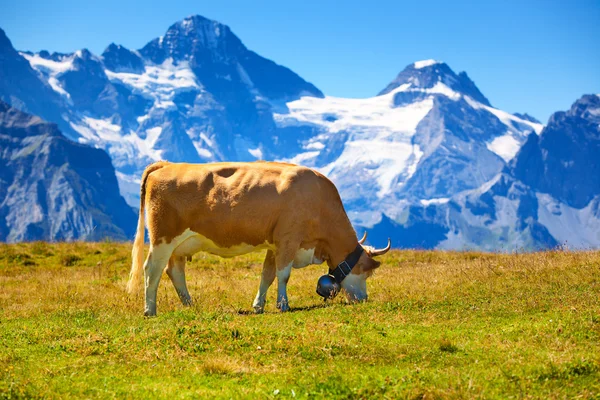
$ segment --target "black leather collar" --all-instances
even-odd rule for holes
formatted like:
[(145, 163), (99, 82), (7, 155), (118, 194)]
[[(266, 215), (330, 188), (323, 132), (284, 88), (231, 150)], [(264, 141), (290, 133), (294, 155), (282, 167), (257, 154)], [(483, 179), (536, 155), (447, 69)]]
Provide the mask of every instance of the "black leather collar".
[(364, 250), (362, 246), (359, 243), (356, 248), (334, 269), (330, 273), (334, 278), (339, 285), (344, 280), (346, 276), (350, 274), (352, 270), (358, 262), (360, 257)]

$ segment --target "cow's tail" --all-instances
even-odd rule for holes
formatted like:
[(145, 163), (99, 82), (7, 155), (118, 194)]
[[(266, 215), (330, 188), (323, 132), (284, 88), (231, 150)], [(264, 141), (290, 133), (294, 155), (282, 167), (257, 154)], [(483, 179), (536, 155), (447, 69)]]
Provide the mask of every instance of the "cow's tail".
[(140, 190), (140, 205), (137, 229), (132, 251), (132, 265), (129, 278), (127, 285), (127, 291), (130, 293), (135, 293), (139, 288), (143, 270), (144, 254), (145, 219), (145, 206), (146, 184), (149, 175), (169, 163), (163, 161), (159, 161), (148, 166), (145, 170), (142, 176)]

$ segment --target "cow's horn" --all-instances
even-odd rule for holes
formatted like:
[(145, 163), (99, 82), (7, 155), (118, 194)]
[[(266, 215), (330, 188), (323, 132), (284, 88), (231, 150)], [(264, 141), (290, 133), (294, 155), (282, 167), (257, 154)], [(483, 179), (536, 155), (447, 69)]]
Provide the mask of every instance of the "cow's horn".
[(367, 237), (367, 232), (365, 229), (365, 231), (362, 238), (357, 242), (362, 245), (365, 241)]
[(388, 244), (386, 248), (382, 249), (375, 249), (372, 251), (371, 252), (371, 256), (373, 257), (382, 255), (386, 253), (390, 250), (391, 246), (391, 241), (389, 237), (388, 240)]

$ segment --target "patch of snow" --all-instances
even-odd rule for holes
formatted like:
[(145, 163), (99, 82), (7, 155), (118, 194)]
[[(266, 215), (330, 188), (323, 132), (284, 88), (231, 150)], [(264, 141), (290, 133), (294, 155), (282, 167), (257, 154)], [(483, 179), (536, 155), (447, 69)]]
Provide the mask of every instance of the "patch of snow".
[(104, 141), (111, 142), (117, 142), (122, 139), (121, 130), (120, 126), (113, 123), (106, 119), (96, 119), (89, 117), (83, 117), (83, 120), (92, 131), (94, 132), (96, 136)]
[(482, 185), (480, 187), (462, 192), (461, 195), (481, 195), (484, 193), (488, 192), (499, 180), (502, 176), (502, 173), (499, 173), (496, 175), (491, 179)]
[(139, 125), (140, 124), (141, 124), (146, 120), (150, 118), (150, 117), (147, 113), (147, 115), (140, 116), (136, 119)]
[(439, 94), (444, 95), (455, 101), (460, 99), (462, 96), (460, 93), (456, 92), (442, 82), (438, 82), (431, 88), (419, 88), (411, 89), (397, 90), (400, 91), (410, 91), (421, 92), (431, 94)]
[(379, 211), (356, 211), (348, 210), (348, 216), (354, 226), (359, 226), (367, 229), (371, 229), (375, 225), (381, 222), (382, 218), (382, 213)]
[[(357, 140), (347, 142), (341, 155), (335, 161), (320, 169), (327, 176), (339, 174), (357, 165), (376, 166), (377, 170), (374, 176), (380, 188), (377, 195), (380, 199), (392, 191), (395, 178), (404, 172), (406, 175), (404, 181), (408, 180), (412, 174), (408, 167), (412, 164), (418, 163), (419, 159), (422, 154), (418, 146), (405, 142), (398, 142), (378, 140)], [(409, 164), (411, 157), (413, 161)]]
[(309, 151), (311, 152), (306, 152), (297, 154), (297, 155), (290, 159), (284, 161), (286, 161), (295, 164), (305, 164), (306, 162), (307, 161), (316, 157), (320, 154), (320, 151)]
[(424, 153), (423, 153), (418, 145), (413, 145), (413, 152), (412, 163), (408, 164), (407, 168), (406, 169), (407, 175), (405, 179), (406, 180), (410, 179), (410, 177), (412, 177), (416, 171), (419, 162)]
[(146, 138), (145, 140), (148, 144), (150, 148), (154, 147), (154, 145), (158, 139), (158, 138), (162, 132), (163, 128), (160, 126), (152, 128), (146, 130)]
[(316, 150), (321, 150), (325, 148), (325, 146), (323, 143), (319, 142), (311, 142), (304, 146), (304, 149), (309, 150), (313, 149)]
[[(388, 94), (365, 99), (355, 99), (331, 97), (320, 98), (312, 97), (303, 97), (295, 101), (287, 103), (288, 113), (284, 114), (274, 114), (274, 119), (279, 126), (310, 125), (318, 126), (331, 133), (336, 133), (342, 131), (371, 134), (380, 139), (398, 134), (412, 136), (418, 124), (433, 107), (433, 100), (429, 98), (403, 107), (393, 107), (393, 95), (399, 90), (394, 90)], [(330, 122), (325, 118), (329, 115), (335, 115), (336, 119)]]
[[(410, 89), (410, 84), (405, 84), (385, 95), (362, 99), (353, 99), (330, 97), (321, 98), (304, 97), (286, 104), (288, 113), (274, 114), (275, 122), (280, 126), (289, 126), (306, 125), (318, 128), (319, 134), (311, 139), (304, 149), (308, 151), (299, 154), (285, 161), (302, 164), (310, 165), (331, 140), (336, 141), (336, 136), (343, 132), (348, 136), (341, 153), (337, 159), (318, 169), (337, 183), (338, 178), (343, 178), (350, 168), (357, 169), (365, 168), (379, 187), (377, 198), (383, 198), (395, 189), (395, 185), (401, 185), (413, 175), (423, 154), (419, 146), (412, 144), (412, 138), (420, 121), (429, 113), (433, 106), (433, 97), (428, 97), (420, 101), (400, 107), (394, 107), (393, 98), (396, 92)], [(441, 83), (431, 92), (444, 92), (446, 87)]]
[(491, 107), (485, 105), (481, 103), (474, 100), (468, 96), (464, 96), (464, 97), (468, 104), (477, 109), (484, 109), (493, 114), (504, 124), (510, 129), (518, 133), (518, 131), (514, 128), (513, 123), (523, 124), (528, 126), (539, 135), (542, 131), (545, 125), (533, 122), (521, 119), (511, 114), (501, 110)]
[(29, 62), (32, 68), (43, 71), (51, 72), (51, 75), (55, 75), (61, 73), (74, 69), (73, 64), (73, 56), (68, 56), (64, 57), (61, 61), (56, 61), (44, 58), (36, 54), (18, 53), (22, 56)]
[(201, 147), (199, 143), (195, 142), (193, 142), (193, 144), (199, 156), (206, 159), (211, 159), (213, 158), (213, 154), (208, 150), (204, 148)]
[(200, 137), (209, 147), (213, 147), (213, 143), (212, 139), (208, 137), (205, 133), (200, 133)]
[(424, 60), (418, 61), (414, 63), (414, 67), (415, 69), (419, 69), (441, 63), (439, 61), (432, 59), (427, 59), (429, 60)]
[(520, 148), (521, 144), (518, 140), (514, 138), (512, 134), (507, 132), (504, 136), (500, 136), (495, 138), (489, 143), (485, 144), (487, 148), (505, 160), (505, 162), (509, 162), (516, 155)]
[(260, 148), (257, 148), (253, 149), (248, 149), (248, 151), (251, 155), (257, 159), (261, 159), (263, 158), (263, 154), (261, 149)]
[(441, 250), (466, 250), (473, 249), (473, 247), (469, 247), (466, 243), (468, 242), (464, 238), (462, 232), (458, 231), (451, 230), (446, 233), (446, 239), (440, 242), (436, 247), (436, 249)]
[[(154, 135), (148, 135), (145, 140), (138, 136), (135, 132), (131, 132), (127, 135), (122, 138), (125, 142), (130, 144), (134, 148), (136, 152), (135, 157), (147, 157), (155, 161), (158, 161), (162, 159), (162, 150), (156, 150), (152, 147), (158, 136), (154, 131)], [(112, 150), (119, 151), (119, 146), (116, 146), (110, 149)]]
[(597, 199), (592, 201), (585, 207), (581, 209), (577, 209), (569, 206), (555, 199), (551, 195), (537, 193), (536, 196), (538, 200), (538, 221), (546, 227), (551, 235), (560, 243), (565, 245), (569, 248), (586, 249), (594, 249), (600, 247), (600, 230), (597, 229), (600, 225), (600, 218), (594, 214), (594, 206)]
[(448, 198), (434, 198), (432, 199), (421, 199), (420, 202), (422, 205), (427, 206), (431, 205), (432, 204), (444, 204), (448, 203), (450, 199)]
[(196, 77), (186, 61), (181, 61), (176, 64), (169, 58), (159, 65), (146, 65), (144, 72), (140, 74), (128, 72), (115, 72), (108, 70), (104, 70), (110, 81), (115, 81), (131, 89), (134, 93), (138, 93), (155, 100), (155, 107), (160, 108), (167, 108), (174, 107), (173, 98), (177, 92), (197, 89), (201, 89), (201, 85), (197, 82)]
[(46, 77), (48, 82), (52, 89), (61, 95), (70, 100), (70, 95), (60, 84), (57, 78), (59, 75), (67, 71), (74, 69), (73, 62), (73, 56), (66, 56), (61, 59), (61, 61), (57, 61), (46, 59), (36, 54), (18, 53), (28, 61), (31, 67)]
[(97, 135), (88, 127), (83, 125), (75, 124), (72, 120), (69, 124), (73, 130), (74, 130), (81, 135), (83, 140), (80, 139), (80, 142), (85, 143), (89, 141), (94, 141), (97, 139)]
[(52, 76), (48, 78), (48, 83), (54, 91), (55, 91), (68, 99), (70, 99), (70, 94), (65, 90), (60, 85), (57, 78), (54, 76)]
[(141, 178), (135, 175), (129, 175), (116, 171), (116, 175), (118, 183), (120, 193), (124, 198), (127, 203), (132, 207), (139, 209), (140, 186)]

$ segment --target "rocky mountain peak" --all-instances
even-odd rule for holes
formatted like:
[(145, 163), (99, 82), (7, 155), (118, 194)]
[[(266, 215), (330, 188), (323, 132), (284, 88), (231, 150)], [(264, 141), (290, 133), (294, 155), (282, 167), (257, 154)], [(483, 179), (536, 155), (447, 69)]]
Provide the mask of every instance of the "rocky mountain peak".
[(555, 198), (575, 208), (581, 208), (587, 205), (593, 197), (600, 194), (600, 146), (600, 97), (593, 95), (586, 95), (576, 101), (568, 111), (553, 113), (547, 125), (539, 136), (534, 134), (530, 136), (508, 168), (513, 175), (539, 192), (549, 194)]
[(457, 74), (444, 62), (433, 60), (418, 61), (409, 65), (397, 75), (398, 76), (377, 95), (384, 95), (403, 85), (410, 84), (409, 90), (421, 89), (425, 90), (434, 88), (437, 85), (442, 84), (452, 90), (461, 94), (466, 95), (483, 104), (490, 106), (488, 99), (481, 93), (474, 83), (464, 71)]
[(0, 27), (0, 51), (3, 51), (7, 49), (12, 49), (12, 45), (9, 39), (3, 30)]
[(539, 120), (532, 116), (527, 113), (514, 113), (513, 115), (523, 120), (539, 124), (541, 124), (541, 122)]
[(170, 57), (177, 61), (187, 60), (196, 61), (209, 59), (215, 61), (227, 61), (246, 51), (245, 47), (237, 36), (233, 34), (228, 26), (198, 15), (194, 15), (177, 22), (169, 27), (165, 35), (150, 42), (140, 50), (141, 54), (158, 64), (162, 63), (165, 59)]
[(101, 56), (101, 58), (106, 68), (115, 72), (125, 72), (142, 73), (144, 70), (144, 63), (138, 54), (124, 47), (124, 46), (111, 43), (104, 51)]
[(572, 116), (576, 116), (587, 120), (594, 123), (600, 123), (600, 95), (590, 94), (592, 95), (584, 95), (573, 104), (569, 111), (567, 111), (567, 115)]

